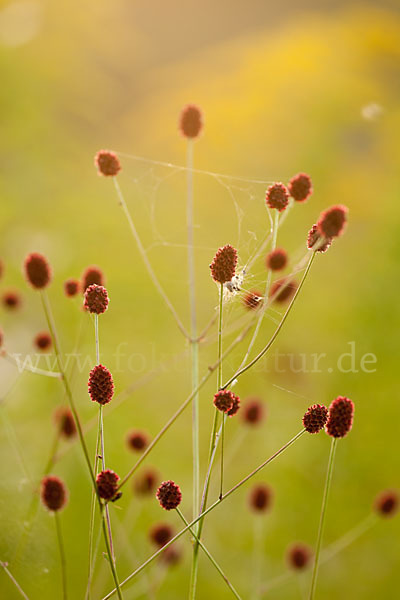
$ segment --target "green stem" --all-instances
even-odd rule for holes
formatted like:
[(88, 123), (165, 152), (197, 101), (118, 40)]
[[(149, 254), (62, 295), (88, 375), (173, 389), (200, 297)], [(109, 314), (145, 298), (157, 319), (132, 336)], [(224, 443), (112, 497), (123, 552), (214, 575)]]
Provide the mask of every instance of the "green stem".
[(225, 389), (234, 381), (247, 371), (264, 356), (272, 345), (278, 335), (284, 324), (300, 292), (303, 286), (315, 258), (315, 252), (312, 252), (311, 256), (306, 267), (299, 285), (283, 317), (279, 323), (274, 333), (267, 344), (255, 358), (246, 365), (238, 370), (220, 389)]
[(321, 510), (317, 540), (311, 586), (309, 600), (313, 600), (315, 593), (318, 573), (319, 563), (325, 520), (327, 504), (332, 478), (334, 461), (337, 442), (337, 438), (332, 438), (325, 485)]
[(241, 600), (241, 598), (221, 568), (213, 557), (201, 541), (197, 536), (193, 528), (192, 529), (182, 513), (179, 508), (176, 508), (176, 511), (185, 525), (188, 526), (189, 533), (191, 533), (198, 544), (202, 549), (211, 562), (220, 574), (226, 583), (229, 588), (237, 599)]
[(62, 579), (63, 599), (67, 600), (67, 584), (66, 563), (66, 559), (64, 546), (61, 528), (60, 519), (58, 512), (56, 511), (54, 515), (55, 517), (56, 529), (60, 555)]
[(0, 560), (0, 565), (3, 569), (16, 588), (19, 592), (22, 597), (26, 600), (30, 600), (29, 599), (28, 597), (19, 584), (8, 568), (8, 563), (1, 561)]
[[(212, 511), (218, 506), (227, 498), (236, 491), (266, 466), (279, 456), (302, 436), (307, 431), (303, 429), (271, 456), (223, 495), (221, 499), (216, 501), (206, 509), (187, 526), (177, 534), (167, 543), (150, 557), (123, 581), (121, 582), (120, 587), (122, 587), (129, 582), (164, 551), (194, 525), (203, 519), (206, 515)], [(115, 588), (101, 600), (107, 600), (115, 594), (117, 590)]]

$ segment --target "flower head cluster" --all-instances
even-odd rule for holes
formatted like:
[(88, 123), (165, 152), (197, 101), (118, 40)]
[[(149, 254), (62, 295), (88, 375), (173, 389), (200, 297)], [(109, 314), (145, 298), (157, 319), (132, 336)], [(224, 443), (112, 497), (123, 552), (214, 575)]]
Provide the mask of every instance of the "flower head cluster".
[(154, 492), (158, 478), (158, 474), (152, 469), (148, 469), (140, 474), (134, 481), (134, 491), (141, 495), (148, 495)]
[(96, 479), (97, 489), (99, 497), (107, 501), (113, 500), (117, 495), (119, 476), (113, 471), (109, 469), (102, 471), (98, 474)]
[(93, 265), (86, 268), (81, 277), (81, 289), (83, 294), (89, 286), (95, 284), (100, 286), (104, 286), (105, 282), (103, 271), (98, 267)]
[(47, 332), (40, 332), (35, 336), (34, 340), (34, 344), (36, 348), (40, 351), (45, 351), (52, 347), (52, 340), (51, 335)]
[(337, 438), (341, 438), (345, 436), (350, 432), (353, 423), (354, 407), (354, 403), (346, 397), (339, 396), (330, 404), (328, 419), (326, 426), (326, 432), (332, 437)]
[(150, 531), (150, 538), (156, 546), (162, 547), (171, 540), (174, 534), (172, 527), (169, 525), (164, 523), (160, 523), (152, 527)]
[(297, 202), (305, 202), (311, 195), (313, 191), (312, 184), (310, 176), (304, 173), (299, 173), (293, 177), (290, 181), (288, 185), (289, 192), (291, 197)]
[(327, 422), (328, 418), (328, 410), (326, 406), (318, 404), (313, 404), (315, 405), (310, 406), (306, 412), (303, 417), (303, 425), (307, 432), (312, 434), (317, 433), (324, 428)]
[(69, 297), (73, 297), (79, 293), (80, 286), (79, 281), (73, 278), (70, 278), (64, 282), (64, 291), (66, 296)]
[(93, 284), (86, 288), (84, 296), (84, 306), (90, 313), (94, 313), (98, 315), (104, 313), (107, 309), (109, 303), (109, 299), (107, 291), (105, 287), (95, 284)]
[(270, 507), (272, 500), (272, 490), (268, 485), (264, 484), (256, 484), (252, 489), (249, 496), (249, 500), (250, 506), (254, 511), (259, 512), (264, 512)]
[(50, 265), (47, 259), (42, 254), (36, 253), (31, 253), (26, 258), (24, 262), (24, 268), (26, 277), (29, 283), (36, 289), (42, 289), (48, 286), (51, 280), (52, 274)]
[(162, 508), (168, 511), (174, 509), (178, 507), (182, 499), (182, 494), (179, 486), (172, 481), (173, 480), (169, 480), (162, 483), (157, 490), (156, 496)]
[(317, 223), (318, 231), (326, 238), (331, 238), (340, 236), (343, 232), (347, 221), (348, 208), (343, 205), (335, 205), (322, 212)]
[(242, 301), (243, 301), (243, 305), (249, 310), (255, 310), (261, 306), (263, 301), (263, 298), (262, 293), (257, 290), (252, 290), (244, 295)]
[(329, 248), (332, 242), (332, 238), (330, 237), (328, 238), (321, 235), (316, 224), (314, 224), (308, 234), (307, 245), (308, 249), (312, 249), (316, 252), (320, 252), (322, 253), (326, 252)]
[[(229, 390), (219, 390), (214, 396), (214, 405), (219, 411), (224, 412), (228, 414), (232, 409), (235, 410), (234, 414), (238, 411), (240, 399), (233, 393)], [(236, 405), (237, 406), (236, 411), (235, 409)]]
[(266, 267), (271, 270), (276, 271), (281, 270), (285, 268), (288, 262), (288, 256), (286, 251), (282, 248), (277, 248), (269, 253), (266, 258)]
[(235, 274), (237, 263), (237, 252), (235, 248), (228, 244), (218, 250), (210, 266), (212, 278), (215, 282), (223, 284), (231, 281)]
[(189, 139), (196, 139), (200, 134), (203, 128), (203, 116), (201, 111), (196, 105), (192, 104), (187, 104), (183, 109), (180, 115), (179, 122), (179, 130), (183, 136)]
[(98, 174), (104, 176), (116, 176), (121, 169), (121, 164), (116, 153), (108, 150), (101, 150), (97, 152), (94, 161), (96, 166), (98, 170)]
[(287, 187), (282, 183), (275, 183), (268, 187), (266, 194), (266, 203), (270, 209), (276, 209), (280, 212), (284, 210), (287, 206), (289, 201), (289, 193)]
[(270, 297), (275, 301), (279, 303), (283, 303), (291, 299), (294, 295), (297, 289), (297, 283), (287, 278), (283, 278), (275, 281), (271, 286)]
[(20, 295), (18, 292), (12, 291), (9, 290), (4, 293), (2, 297), (2, 302), (5, 308), (9, 310), (14, 310), (20, 307), (22, 300)]
[(244, 422), (250, 425), (255, 425), (261, 422), (263, 418), (264, 410), (263, 406), (260, 400), (255, 398), (249, 400), (246, 404), (243, 409), (242, 416)]
[(114, 385), (111, 373), (105, 366), (99, 364), (94, 367), (89, 374), (88, 389), (91, 400), (103, 405), (108, 404), (112, 399), (114, 391)]
[(137, 451), (141, 451), (145, 449), (148, 445), (149, 441), (147, 434), (141, 431), (135, 431), (131, 431), (128, 435), (127, 440), (128, 445), (132, 450)]
[(290, 566), (295, 569), (300, 570), (307, 568), (310, 563), (312, 556), (312, 552), (308, 545), (301, 543), (297, 543), (289, 547), (287, 554), (288, 561)]
[(399, 495), (396, 491), (384, 491), (376, 498), (374, 506), (376, 511), (381, 515), (385, 517), (390, 517), (394, 515), (397, 511), (399, 507), (400, 502)]
[(55, 413), (55, 421), (57, 425), (58, 429), (60, 433), (64, 438), (69, 439), (75, 437), (77, 431), (74, 418), (72, 413), (70, 409), (65, 407), (59, 407)]
[(65, 505), (67, 501), (67, 494), (65, 486), (61, 479), (55, 476), (47, 476), (42, 479), (41, 486), (41, 499), (43, 504), (51, 511), (55, 512), (62, 509)]

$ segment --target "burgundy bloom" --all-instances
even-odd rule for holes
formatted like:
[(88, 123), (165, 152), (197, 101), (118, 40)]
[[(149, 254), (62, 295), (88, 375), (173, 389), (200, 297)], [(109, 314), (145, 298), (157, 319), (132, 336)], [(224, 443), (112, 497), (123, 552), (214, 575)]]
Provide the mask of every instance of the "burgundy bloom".
[(288, 256), (286, 251), (282, 248), (277, 248), (272, 251), (267, 255), (266, 260), (266, 267), (271, 270), (276, 271), (281, 270), (285, 268), (288, 262)]
[(200, 134), (203, 128), (203, 115), (200, 109), (196, 105), (192, 104), (187, 104), (181, 112), (179, 120), (179, 130), (183, 136), (189, 139), (193, 139), (197, 138)]
[(10, 310), (14, 310), (20, 307), (20, 306), (22, 302), (21, 297), (19, 293), (14, 291), (7, 291), (2, 295), (2, 300), (4, 307)]
[(315, 404), (308, 408), (306, 412), (303, 417), (303, 425), (307, 432), (312, 434), (317, 433), (324, 428), (327, 422), (328, 418), (328, 410), (325, 405)]
[(287, 206), (289, 201), (289, 193), (285, 185), (281, 183), (274, 183), (273, 185), (269, 186), (266, 195), (266, 202), (269, 208), (276, 209), (280, 212), (284, 210)]
[(254, 310), (258, 308), (262, 305), (263, 300), (263, 296), (261, 292), (254, 290), (249, 292), (244, 295), (242, 300), (245, 307), (250, 310)]
[(236, 397), (234, 393), (228, 390), (219, 390), (214, 396), (214, 404), (217, 409), (222, 412), (228, 413), (233, 408)]
[(162, 508), (169, 511), (178, 507), (182, 499), (182, 494), (179, 486), (170, 480), (162, 483), (159, 487), (156, 493), (156, 496)]
[(105, 282), (103, 271), (98, 267), (93, 265), (86, 268), (82, 275), (81, 280), (81, 287), (83, 294), (89, 286), (95, 284), (100, 286), (104, 286)]
[(156, 483), (158, 479), (158, 474), (152, 469), (148, 469), (140, 474), (134, 481), (134, 491), (141, 495), (148, 495), (154, 492), (156, 488)]
[(72, 413), (70, 409), (65, 407), (59, 407), (55, 413), (55, 420), (58, 427), (60, 433), (64, 438), (69, 439), (75, 437), (77, 431), (74, 418)]
[(149, 534), (150, 534), (150, 538), (155, 545), (162, 547), (171, 540), (174, 535), (174, 532), (170, 525), (163, 523), (161, 523), (156, 525), (151, 528)]
[(235, 274), (237, 263), (237, 252), (235, 248), (228, 244), (218, 250), (211, 264), (210, 263), (211, 274), (214, 281), (222, 284), (231, 281)]
[(99, 497), (104, 499), (108, 501), (113, 500), (117, 493), (119, 477), (114, 471), (108, 469), (101, 472), (97, 475), (96, 481), (98, 493)]
[(127, 441), (128, 445), (132, 450), (137, 451), (141, 451), (145, 449), (148, 445), (149, 441), (147, 434), (141, 431), (133, 431), (128, 434)]
[(270, 487), (264, 484), (256, 484), (252, 489), (249, 496), (249, 502), (250, 506), (253, 510), (258, 512), (262, 512), (266, 511), (270, 507), (272, 500), (272, 491)]
[(354, 407), (354, 403), (346, 397), (338, 396), (331, 404), (329, 408), (329, 414), (326, 426), (326, 432), (332, 437), (337, 438), (341, 438), (345, 436), (350, 432), (353, 423)]
[(78, 280), (71, 278), (64, 282), (64, 291), (67, 297), (72, 297), (78, 294), (79, 292), (80, 285)]
[(292, 568), (301, 570), (307, 567), (310, 563), (312, 556), (312, 552), (310, 548), (306, 544), (300, 543), (296, 543), (289, 547), (287, 554), (289, 564)]
[(101, 150), (97, 152), (94, 161), (96, 166), (98, 170), (98, 175), (109, 176), (116, 176), (121, 169), (121, 164), (116, 153), (108, 150)]
[(169, 566), (173, 566), (175, 565), (180, 561), (181, 557), (181, 551), (173, 544), (169, 546), (161, 553), (160, 558), (165, 564)]
[(259, 399), (253, 398), (255, 399), (248, 400), (242, 411), (242, 417), (244, 422), (250, 425), (255, 425), (261, 422), (263, 418), (264, 409), (262, 404)]
[(283, 303), (291, 299), (294, 295), (296, 291), (297, 287), (297, 283), (286, 278), (277, 280), (272, 284), (270, 293), (270, 297), (276, 302)]
[(38, 253), (31, 253), (26, 258), (24, 262), (24, 268), (26, 277), (29, 283), (36, 289), (43, 289), (50, 283), (52, 275), (49, 263), (43, 255)]
[(299, 173), (292, 178), (289, 183), (288, 187), (290, 195), (295, 201), (300, 202), (305, 202), (311, 195), (313, 191), (312, 184), (310, 176), (304, 173)]
[(51, 511), (56, 511), (61, 510), (65, 506), (67, 499), (67, 494), (65, 486), (61, 479), (55, 476), (47, 476), (42, 479), (41, 486), (41, 499), (43, 504)]
[(91, 400), (103, 405), (108, 404), (112, 399), (114, 391), (114, 386), (112, 376), (109, 370), (104, 366), (100, 364), (95, 366), (91, 371), (89, 375), (88, 389)]
[(394, 491), (384, 491), (376, 498), (374, 506), (376, 511), (382, 516), (386, 517), (390, 517), (394, 515), (397, 511), (399, 506), (399, 494)]
[(36, 335), (36, 336), (34, 340), (34, 344), (39, 351), (45, 351), (49, 349), (52, 345), (52, 340), (51, 335), (47, 332), (41, 332)]
[(103, 314), (107, 309), (109, 303), (109, 299), (107, 291), (104, 287), (99, 285), (93, 284), (88, 287), (85, 292), (84, 299), (84, 307), (91, 313), (99, 314)]
[(230, 409), (227, 413), (227, 414), (229, 417), (233, 417), (239, 411), (240, 405), (240, 400), (239, 396), (233, 395), (234, 396), (232, 405)]
[(316, 224), (314, 224), (308, 234), (307, 245), (308, 249), (314, 249), (314, 251), (323, 253), (327, 251), (330, 246), (332, 242), (332, 238), (327, 238), (321, 235)]
[(318, 230), (324, 237), (329, 238), (340, 236), (343, 232), (347, 221), (348, 208), (343, 205), (335, 205), (323, 212), (321, 214), (317, 223)]

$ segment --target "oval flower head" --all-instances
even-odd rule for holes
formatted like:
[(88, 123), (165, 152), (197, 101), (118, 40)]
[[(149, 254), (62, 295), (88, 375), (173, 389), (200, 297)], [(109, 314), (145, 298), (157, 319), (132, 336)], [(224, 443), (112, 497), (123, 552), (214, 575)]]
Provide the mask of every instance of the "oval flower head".
[(293, 177), (290, 181), (288, 185), (289, 192), (291, 197), (297, 202), (305, 202), (311, 195), (313, 191), (312, 184), (310, 176), (305, 173), (299, 173)]
[(326, 238), (338, 237), (343, 233), (347, 220), (348, 208), (343, 205), (335, 205), (323, 212), (321, 214), (317, 223), (317, 227), (320, 233)]
[(114, 392), (114, 385), (111, 373), (105, 366), (98, 364), (90, 371), (88, 383), (88, 389), (91, 400), (103, 405), (108, 404), (112, 399)]
[(328, 419), (326, 426), (326, 432), (332, 437), (337, 438), (341, 438), (347, 435), (353, 427), (354, 403), (348, 398), (339, 396), (330, 404)]
[(98, 170), (98, 174), (102, 176), (116, 176), (121, 169), (121, 165), (118, 157), (115, 152), (107, 150), (101, 150), (97, 152), (94, 161), (96, 166)]
[(268, 187), (266, 194), (266, 203), (269, 208), (276, 209), (280, 212), (286, 209), (289, 201), (289, 193), (286, 187), (283, 183), (275, 183)]
[(211, 264), (210, 265), (211, 275), (214, 281), (218, 283), (223, 284), (231, 281), (235, 275), (235, 272), (237, 264), (237, 252), (235, 248), (229, 244), (228, 244), (218, 250)]
[(156, 496), (162, 508), (168, 511), (172, 510), (177, 508), (181, 502), (182, 498), (182, 494), (180, 488), (177, 484), (171, 480), (169, 480), (162, 483), (161, 484), (156, 492)]
[(55, 476), (46, 476), (42, 479), (41, 486), (41, 499), (43, 504), (49, 511), (56, 512), (62, 509), (65, 505), (67, 501), (67, 493), (66, 488), (61, 479)]
[(179, 120), (179, 129), (184, 138), (190, 139), (194, 139), (198, 138), (203, 128), (203, 115), (199, 107), (193, 104), (187, 104), (183, 109), (180, 115)]
[(48, 286), (51, 280), (52, 274), (50, 265), (47, 259), (42, 254), (36, 253), (30, 253), (26, 258), (24, 262), (24, 268), (26, 277), (29, 283), (36, 289), (42, 289)]

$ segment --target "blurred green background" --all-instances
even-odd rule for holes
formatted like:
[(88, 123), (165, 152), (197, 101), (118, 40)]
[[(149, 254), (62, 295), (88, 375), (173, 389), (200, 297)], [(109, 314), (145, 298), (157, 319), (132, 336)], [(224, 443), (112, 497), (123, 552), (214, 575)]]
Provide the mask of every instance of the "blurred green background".
[[(239, 418), (228, 423), (226, 486), (232, 485), (299, 431), (306, 406), (347, 394), (357, 407), (353, 432), (339, 443), (324, 544), (334, 541), (369, 514), (375, 495), (383, 489), (399, 487), (398, 436), (400, 411), (397, 395), (397, 344), (399, 238), (400, 18), (398, 3), (296, 2), (177, 2), (21, 0), (0, 3), (1, 112), (1, 256), (6, 266), (0, 289), (17, 288), (23, 295), (22, 309), (12, 313), (1, 308), (1, 324), (9, 353), (33, 354), (33, 336), (46, 327), (39, 297), (25, 284), (20, 267), (26, 254), (35, 250), (47, 254), (55, 273), (49, 292), (64, 352), (79, 351), (89, 361), (72, 372), (73, 388), (83, 423), (91, 423), (98, 412), (87, 396), (87, 374), (95, 360), (93, 326), (76, 301), (64, 297), (62, 283), (69, 276), (79, 277), (86, 265), (97, 264), (104, 270), (111, 303), (100, 324), (102, 362), (113, 372), (117, 395), (134, 385), (121, 404), (105, 408), (106, 464), (123, 476), (137, 458), (125, 446), (126, 431), (139, 427), (154, 436), (190, 392), (190, 364), (187, 345), (151, 284), (118, 203), (112, 182), (96, 175), (92, 160), (98, 148), (111, 148), (121, 153), (120, 183), (149, 256), (183, 322), (189, 323), (186, 246), (185, 172), (151, 162), (185, 163), (185, 143), (176, 130), (179, 112), (186, 102), (196, 102), (205, 111), (205, 132), (195, 146), (196, 169), (265, 181), (286, 181), (299, 170), (311, 174), (315, 192), (307, 204), (294, 207), (277, 240), (290, 252), (292, 265), (304, 254), (307, 231), (325, 207), (341, 202), (350, 208), (347, 233), (317, 260), (295, 308), (272, 350), (272, 358), (241, 379), (235, 389), (242, 399), (255, 394), (265, 402), (267, 417), (260, 428), (248, 432)], [(24, 373), (1, 361), (0, 555), (31, 599), (61, 598), (59, 563), (53, 519), (40, 506), (26, 547), (15, 557), (27, 510), (48, 458), (54, 434), (53, 412), (65, 400), (60, 382)], [(245, 598), (252, 597), (254, 530), (263, 527), (262, 581), (266, 583), (287, 571), (285, 551), (294, 540), (315, 544), (329, 444), (326, 434), (305, 437), (257, 477), (274, 488), (273, 509), (259, 519), (248, 510), (248, 485), (211, 514), (205, 528), (205, 542)], [(217, 248), (228, 242), (238, 247), (241, 266), (245, 265), (268, 228), (264, 205), (265, 184), (203, 174), (195, 174), (195, 236), (199, 327), (214, 315), (218, 293), (207, 268)], [(380, 522), (373, 530), (321, 568), (317, 598), (398, 599), (399, 519)], [(85, 597), (90, 486), (78, 443), (64, 444), (53, 472), (64, 479), (70, 491), (69, 504), (61, 516), (66, 541), (70, 598)], [(147, 529), (161, 519), (180, 529), (176, 515), (163, 513), (156, 500), (135, 497), (129, 484), (121, 500), (111, 510), (119, 571), (122, 580), (153, 551)], [(188, 409), (144, 463), (182, 485), (184, 514), (191, 516), (191, 415)], [(180, 564), (166, 571), (156, 562), (126, 592), (125, 598), (186, 598), (191, 560), (191, 540), (184, 536), (177, 544), (183, 554)], [(295, 356), (327, 353), (320, 372), (275, 372), (274, 351)], [(200, 396), (202, 478), (206, 463), (216, 381), (212, 377)], [(204, 557), (200, 559), (199, 598), (230, 598), (230, 592)], [(299, 599), (309, 580), (309, 571), (299, 582), (292, 578), (271, 590), (268, 598)], [(92, 598), (99, 599), (113, 587), (106, 561), (99, 559)], [(226, 306), (226, 344), (233, 338), (229, 326), (246, 314), (238, 296)], [(260, 288), (266, 276), (262, 258), (245, 278), (245, 289)], [(214, 330), (201, 350), (201, 374), (216, 358)], [(282, 308), (274, 307), (263, 325), (257, 349), (270, 337)], [(337, 358), (347, 352), (354, 341), (357, 372), (337, 369)], [(226, 377), (232, 374), (242, 359), (245, 344), (234, 351), (223, 366)], [(2, 570), (0, 577), (0, 598), (13, 599), (19, 595)], [(374, 353), (377, 371), (368, 373), (359, 368), (362, 355)], [(92, 452), (95, 436), (93, 428), (86, 435)]]

